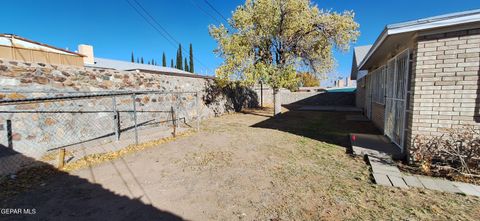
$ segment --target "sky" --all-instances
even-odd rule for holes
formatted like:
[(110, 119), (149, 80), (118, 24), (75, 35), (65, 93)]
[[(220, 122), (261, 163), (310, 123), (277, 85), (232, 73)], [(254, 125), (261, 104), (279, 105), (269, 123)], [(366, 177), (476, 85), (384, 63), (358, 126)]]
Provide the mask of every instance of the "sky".
[[(215, 69), (224, 61), (213, 53), (217, 43), (209, 36), (208, 26), (212, 24), (218, 25), (225, 22), (224, 18), (229, 18), (237, 6), (243, 4), (245, 0), (137, 0), (149, 14), (144, 17), (152, 16), (156, 21), (149, 20), (158, 28), (151, 27), (125, 0), (24, 0), (6, 1), (0, 1), (2, 12), (0, 16), (0, 33), (12, 33), (33, 40), (74, 51), (77, 49), (78, 44), (93, 44), (95, 57), (108, 58), (129, 61), (133, 50), (135, 57), (142, 57), (146, 60), (154, 59), (160, 64), (163, 51), (167, 56), (167, 65), (171, 64), (169, 60), (175, 57), (179, 42), (188, 51), (188, 45), (192, 43), (195, 58), (195, 72), (202, 74), (213, 75)], [(410, 0), (396, 1), (374, 0), (312, 0), (320, 8), (341, 12), (347, 10), (354, 10), (356, 22), (360, 24), (360, 35), (357, 41), (351, 46), (372, 44), (387, 24), (395, 23), (448, 13), (480, 8), (480, 0)], [(349, 76), (352, 62), (352, 50), (345, 52), (334, 52), (337, 65), (331, 76)], [(135, 0), (128, 0), (135, 6)], [(168, 32), (161, 35), (162, 29)], [(166, 40), (170, 35), (174, 39)]]

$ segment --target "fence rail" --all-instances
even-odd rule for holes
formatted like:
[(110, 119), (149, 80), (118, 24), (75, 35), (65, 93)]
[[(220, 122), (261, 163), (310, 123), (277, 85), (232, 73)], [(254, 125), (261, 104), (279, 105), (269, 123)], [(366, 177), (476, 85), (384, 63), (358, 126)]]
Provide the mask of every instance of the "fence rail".
[(59, 150), (68, 158), (67, 162), (72, 162), (88, 155), (114, 151), (130, 145), (164, 138), (192, 128), (200, 129), (199, 92), (132, 91), (72, 92), (40, 91), (0, 91), (0, 131), (4, 132), (0, 137), (0, 175), (11, 173), (25, 166), (25, 162), (12, 160), (21, 155), (45, 162), (63, 164), (51, 157), (55, 150)]

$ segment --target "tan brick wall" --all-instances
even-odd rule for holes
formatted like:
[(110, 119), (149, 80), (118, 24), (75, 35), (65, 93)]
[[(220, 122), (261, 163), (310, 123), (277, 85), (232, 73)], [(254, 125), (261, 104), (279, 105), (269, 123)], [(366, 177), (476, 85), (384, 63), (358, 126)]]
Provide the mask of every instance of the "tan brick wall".
[[(423, 36), (419, 37), (413, 55), (413, 63), (411, 81), (410, 110), (407, 127), (407, 141), (412, 141), (416, 135), (442, 135), (442, 128), (453, 128), (465, 125), (473, 125), (480, 128), (480, 90), (479, 86), (480, 66), (480, 28), (470, 30)], [(408, 148), (412, 143), (406, 142)]]
[(372, 104), (372, 121), (376, 127), (378, 127), (382, 132), (384, 129), (384, 122), (385, 110), (385, 106), (374, 102)]

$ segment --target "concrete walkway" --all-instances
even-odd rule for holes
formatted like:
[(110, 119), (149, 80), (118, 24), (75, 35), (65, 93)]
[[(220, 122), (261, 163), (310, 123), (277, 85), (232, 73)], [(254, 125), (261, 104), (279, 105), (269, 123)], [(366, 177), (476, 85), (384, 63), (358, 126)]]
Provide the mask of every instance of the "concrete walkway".
[(352, 106), (332, 106), (326, 105), (324, 106), (303, 106), (298, 109), (298, 110), (305, 111), (326, 111), (345, 112), (361, 112), (362, 110), (363, 109)]
[(351, 134), (350, 137), (352, 145), (353, 154), (366, 156), (372, 170), (372, 175), (376, 183), (380, 185), (387, 186), (397, 187), (406, 189), (411, 187), (418, 188), (423, 188), (445, 192), (465, 194), (466, 195), (471, 195), (480, 197), (480, 186), (471, 184), (451, 181), (444, 179), (434, 178), (426, 176), (415, 175), (403, 173), (399, 170), (392, 158), (393, 154), (398, 156), (398, 147), (391, 147), (392, 144), (383, 136), (379, 135), (363, 134)]

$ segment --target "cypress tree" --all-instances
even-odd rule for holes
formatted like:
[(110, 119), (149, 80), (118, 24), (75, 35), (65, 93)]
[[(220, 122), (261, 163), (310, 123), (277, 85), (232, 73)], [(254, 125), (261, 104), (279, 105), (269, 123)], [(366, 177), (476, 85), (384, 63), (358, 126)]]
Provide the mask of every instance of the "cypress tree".
[(131, 62), (134, 63), (135, 62), (134, 55), (133, 51), (132, 50), (131, 57)]
[(172, 58), (171, 60), (171, 65), (172, 69), (174, 67), (174, 63)]
[(146, 63), (149, 65), (152, 63), (149, 61)]
[(179, 46), (179, 47), (177, 51), (176, 64), (176, 68), (181, 70), (183, 69), (182, 52), (182, 48), (180, 43)]
[(189, 53), (189, 69), (190, 67), (189, 71), (192, 73), (194, 73), (194, 68), (193, 53), (193, 48), (191, 43), (190, 42)]
[(167, 66), (166, 57), (165, 53), (163, 51), (162, 60), (162, 66), (165, 67)]
[(187, 62), (187, 58), (185, 56), (184, 61), (184, 70), (188, 72), (189, 71), (189, 67)]
[(144, 64), (144, 60), (142, 56), (140, 62), (142, 64)]
[(139, 58), (137, 58), (136, 61), (136, 63), (140, 63), (139, 60)]

